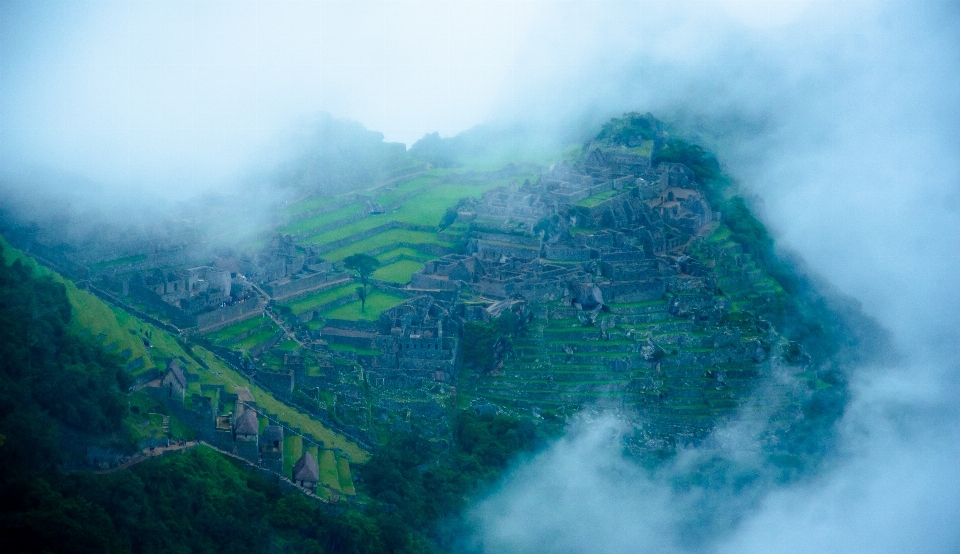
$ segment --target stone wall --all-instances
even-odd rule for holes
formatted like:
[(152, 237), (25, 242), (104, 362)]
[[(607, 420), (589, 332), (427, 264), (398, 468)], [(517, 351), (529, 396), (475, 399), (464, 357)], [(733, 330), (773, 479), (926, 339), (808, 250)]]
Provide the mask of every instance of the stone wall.
[(197, 314), (197, 328), (202, 333), (213, 331), (238, 321), (259, 315), (263, 310), (263, 306), (255, 299), (252, 298), (245, 301), (204, 313)]
[(263, 286), (264, 291), (271, 295), (273, 300), (293, 300), (299, 295), (308, 294), (320, 288), (329, 283), (345, 280), (350, 277), (350, 273), (345, 271), (340, 272), (320, 273), (312, 273), (297, 279), (285, 279), (269, 283)]

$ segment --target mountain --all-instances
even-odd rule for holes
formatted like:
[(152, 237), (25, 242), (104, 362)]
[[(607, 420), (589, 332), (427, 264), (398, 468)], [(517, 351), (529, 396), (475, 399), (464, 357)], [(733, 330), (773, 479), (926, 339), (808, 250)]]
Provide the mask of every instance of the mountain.
[[(224, 536), (245, 528), (244, 548), (254, 551), (420, 551), (457, 549), (466, 523), (456, 518), (475, 493), (497, 481), (519, 455), (534, 453), (555, 438), (580, 414), (614, 412), (625, 424), (624, 447), (636, 461), (655, 467), (685, 448), (708, 441), (716, 429), (748, 417), (765, 421), (755, 440), (765, 462), (756, 483), (806, 475), (829, 453), (834, 424), (847, 403), (844, 363), (882, 353), (883, 331), (780, 251), (714, 155), (673, 135), (669, 126), (650, 115), (631, 113), (607, 122), (598, 133), (540, 165), (538, 153), (504, 157), (518, 140), (506, 130), (480, 129), (448, 139), (428, 135), (406, 153), (357, 125), (326, 119), (300, 161), (286, 169), (300, 200), (272, 210), (269, 226), (250, 244), (226, 249), (209, 248), (201, 234), (184, 234), (172, 243), (116, 244), (107, 232), (93, 257), (67, 233), (42, 233), (43, 222), (6, 221), (5, 266), (8, 304), (6, 344), (41, 344), (45, 366), (33, 367), (33, 350), (11, 352), (4, 370), (14, 395), (30, 402), (9, 402), (0, 453), (45, 451), (41, 463), (25, 464), (4, 479), (10, 494), (2, 528), (13, 537), (35, 537), (43, 526), (30, 521), (69, 521), (64, 537), (84, 537), (80, 506), (95, 505), (97, 539), (76, 548), (141, 550), (136, 535), (157, 536), (185, 523), (166, 511), (178, 494), (202, 511), (232, 511), (228, 523), (194, 525), (186, 535), (216, 551), (241, 548)], [(126, 520), (111, 496), (124, 487), (136, 488), (136, 520)], [(23, 364), (49, 378), (69, 401), (54, 402), (42, 378), (22, 377)], [(175, 474), (197, 470), (188, 488), (158, 486)], [(38, 328), (27, 312), (50, 305), (50, 323)], [(741, 468), (730, 462), (711, 477), (719, 487)], [(206, 487), (234, 500), (221, 503), (199, 493)], [(151, 459), (166, 448), (187, 456)], [(30, 446), (27, 436), (46, 437), (44, 446)], [(69, 437), (31, 430), (62, 428)]]

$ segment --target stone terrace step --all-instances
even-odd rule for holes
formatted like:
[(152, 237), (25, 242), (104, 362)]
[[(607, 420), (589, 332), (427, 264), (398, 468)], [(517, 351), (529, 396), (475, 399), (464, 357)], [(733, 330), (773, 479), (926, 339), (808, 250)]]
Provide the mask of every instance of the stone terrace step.
[(521, 401), (525, 400), (539, 404), (545, 404), (550, 403), (564, 405), (577, 406), (594, 402), (606, 398), (614, 398), (619, 399), (624, 398), (625, 393), (618, 392), (614, 393), (577, 392), (571, 393), (559, 391), (521, 391), (497, 389), (492, 389), (488, 392), (484, 389), (477, 390), (482, 396), (494, 399), (501, 399), (511, 402)]

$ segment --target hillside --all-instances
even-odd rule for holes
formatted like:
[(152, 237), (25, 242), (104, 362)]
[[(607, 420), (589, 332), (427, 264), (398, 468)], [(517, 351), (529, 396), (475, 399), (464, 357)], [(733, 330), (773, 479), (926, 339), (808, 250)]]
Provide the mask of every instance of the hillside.
[[(273, 226), (245, 248), (212, 254), (199, 242), (169, 250), (146, 244), (131, 252), (105, 242), (97, 256), (76, 253), (77, 245), (45, 243), (14, 227), (8, 236), (28, 254), (2, 241), (4, 261), (63, 289), (63, 329), (116, 365), (116, 384), (91, 386), (122, 406), (99, 435), (73, 445), (70, 456), (49, 459), (44, 468), (113, 471), (151, 448), (189, 439), (207, 443), (189, 458), (202, 465), (218, 464), (239, 483), (238, 495), (255, 495), (264, 505), (295, 501), (271, 487), (300, 492), (322, 512), (344, 510), (370, 533), (401, 536), (414, 551), (454, 540), (439, 522), (464, 509), (471, 495), (503, 474), (517, 454), (537, 451), (582, 411), (614, 411), (630, 428), (624, 444), (636, 458), (655, 465), (731, 421), (755, 416), (770, 422), (758, 442), (780, 478), (795, 478), (820, 462), (846, 400), (846, 384), (836, 362), (864, 354), (858, 338), (878, 331), (853, 310), (838, 312), (811, 281), (774, 252), (774, 242), (713, 155), (672, 135), (664, 124), (649, 115), (626, 114), (605, 124), (596, 135), (541, 166), (529, 156), (511, 162), (499, 147), (478, 148), (479, 133), (448, 140), (430, 135), (405, 153), (354, 127), (356, 151), (342, 160), (322, 151), (291, 172), (305, 182), (316, 169), (333, 167), (348, 185), (332, 191), (301, 185), (299, 199), (276, 212)], [(283, 522), (271, 520), (255, 528), (261, 544), (283, 542)], [(332, 551), (344, 551), (329, 530), (309, 534)], [(138, 462), (161, 473), (188, 462)], [(242, 473), (255, 467), (272, 485), (256, 484)], [(63, 501), (74, 485), (50, 477)], [(107, 541), (131, 540), (119, 528)], [(230, 457), (231, 470), (209, 448)], [(31, 493), (18, 492), (25, 507)]]

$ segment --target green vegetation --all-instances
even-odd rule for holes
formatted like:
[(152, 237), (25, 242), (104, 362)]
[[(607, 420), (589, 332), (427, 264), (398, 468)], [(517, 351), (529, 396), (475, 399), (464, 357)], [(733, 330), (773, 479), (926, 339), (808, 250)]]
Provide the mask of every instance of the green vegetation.
[(325, 449), (319, 454), (321, 455), (317, 459), (319, 464), (320, 478), (320, 484), (326, 486), (333, 490), (340, 492), (341, 488), (334, 451)]
[(60, 440), (61, 430), (67, 430), (92, 438), (113, 439), (117, 446), (130, 448), (130, 439), (122, 434), (122, 422), (127, 411), (122, 392), (130, 383), (116, 356), (107, 354), (97, 344), (70, 331), (73, 314), (64, 285), (47, 275), (36, 276), (32, 269), (17, 259), (12, 264), (0, 263), (0, 434), (5, 438), (0, 453), (0, 482), (19, 477), (37, 469), (47, 467), (62, 459)]
[(412, 275), (418, 272), (423, 268), (424, 264), (420, 262), (408, 260), (400, 260), (391, 264), (382, 267), (376, 270), (372, 275), (373, 279), (401, 284), (409, 283)]
[(337, 458), (337, 469), (339, 482), (341, 491), (351, 496), (356, 494), (355, 487), (352, 478), (349, 463), (345, 458)]
[(343, 260), (344, 267), (352, 271), (356, 271), (361, 281), (364, 286), (368, 285), (368, 280), (371, 274), (380, 266), (380, 262), (374, 257), (362, 253), (358, 253), (347, 257)]
[(244, 352), (256, 347), (278, 335), (280, 331), (279, 327), (274, 323), (271, 320), (263, 329), (242, 339), (228, 344), (232, 348)]
[(205, 336), (213, 342), (223, 342), (232, 340), (239, 335), (256, 329), (264, 323), (263, 316), (257, 316), (235, 323), (216, 331), (210, 333)]
[(100, 262), (92, 265), (90, 269), (96, 270), (100, 270), (105, 268), (127, 264), (132, 264), (144, 260), (148, 257), (142, 253), (137, 255), (129, 256), (107, 261)]
[(787, 293), (764, 314), (790, 339), (802, 343), (815, 361), (822, 362), (835, 355), (843, 348), (852, 346), (858, 334), (849, 329), (851, 322), (846, 321), (831, 309), (810, 281), (798, 272), (794, 264), (777, 256), (774, 249), (774, 241), (763, 224), (752, 213), (743, 197), (736, 194), (737, 186), (730, 178), (722, 173), (715, 156), (697, 145), (673, 138), (657, 154), (655, 162), (672, 162), (685, 164), (695, 173), (711, 206), (722, 213), (722, 221), (729, 231), (729, 238), (742, 246), (763, 272), (775, 281), (777, 286), (768, 282), (767, 289), (782, 290)]
[(318, 307), (351, 295), (356, 293), (352, 282), (338, 287), (318, 292), (285, 305), (289, 307), (292, 313), (297, 316), (315, 309)]
[(295, 435), (285, 435), (283, 447), (283, 473), (285, 477), (292, 478), (292, 469), (297, 460), (302, 456), (302, 437)]
[(373, 356), (382, 354), (379, 350), (368, 349), (360, 348), (355, 346), (342, 344), (333, 343), (328, 345), (328, 349), (332, 351), (347, 352), (352, 352), (361, 355), (369, 355)]
[(234, 393), (237, 387), (247, 387), (259, 407), (277, 415), (280, 420), (291, 428), (298, 428), (333, 448), (337, 448), (345, 452), (354, 463), (362, 463), (369, 457), (368, 453), (351, 441), (327, 428), (307, 414), (281, 402), (268, 392), (247, 380), (218, 359), (210, 352), (198, 346), (193, 346), (192, 354), (205, 362), (210, 369), (198, 371), (199, 380), (188, 385), (187, 394), (195, 393), (200, 394), (200, 384), (222, 384), (228, 392)]
[(404, 297), (375, 289), (369, 292), (366, 301), (367, 307), (372, 308), (369, 310), (363, 310), (359, 300), (350, 303), (343, 306), (331, 309), (321, 314), (325, 317), (330, 318), (354, 321), (363, 320), (373, 321), (377, 320), (383, 311), (399, 304), (405, 300)]
[(276, 231), (282, 234), (308, 234), (315, 229), (327, 225), (358, 215), (363, 212), (363, 204), (356, 202), (303, 220), (294, 222), (280, 228)]
[[(438, 457), (427, 440), (415, 433), (392, 435), (387, 442), (362, 469), (365, 492), (383, 504), (390, 505), (404, 525), (422, 532), (433, 539), (443, 551), (450, 550), (457, 533), (456, 525), (447, 518), (458, 513), (468, 504), (470, 494), (493, 482), (509, 467), (509, 463), (520, 453), (533, 451), (542, 446), (547, 438), (558, 433), (559, 429), (537, 427), (533, 422), (502, 415), (478, 415), (469, 410), (457, 411), (454, 430), (454, 447), (448, 456)], [(444, 527), (436, 525), (443, 521)]]
[(624, 191), (613, 189), (590, 196), (576, 203), (577, 206), (588, 207), (594, 207), (622, 193)]
[(437, 256), (423, 253), (413, 248), (405, 247), (399, 247), (377, 255), (376, 258), (382, 263), (391, 263), (397, 259), (414, 259), (420, 261), (425, 261), (436, 258)]
[[(508, 182), (501, 180), (478, 185), (445, 183), (423, 187), (423, 191), (406, 198), (398, 208), (387, 214), (372, 216), (311, 236), (305, 242), (313, 244), (324, 244), (348, 238), (393, 221), (413, 225), (436, 227), (441, 221), (446, 211), (461, 199), (467, 197), (478, 197), (485, 191)], [(405, 185), (399, 185), (396, 189), (391, 189), (378, 200), (385, 205), (397, 202)], [(371, 247), (351, 253), (367, 251)], [(410, 242), (428, 242), (416, 240)]]
[(62, 552), (107, 554), (135, 552), (153, 553), (200, 552), (232, 554), (271, 552), (376, 554), (391, 552), (419, 553), (431, 551), (422, 535), (403, 525), (396, 517), (376, 510), (367, 515), (350, 508), (341, 515), (333, 515), (316, 501), (298, 493), (283, 493), (275, 481), (239, 467), (237, 463), (205, 447), (198, 447), (185, 454), (150, 460), (126, 470), (99, 476), (86, 473), (64, 474), (51, 473), (17, 485), (3, 485), (0, 497), (0, 547), (9, 552)]
[(634, 112), (629, 112), (619, 118), (615, 118), (603, 125), (597, 136), (597, 140), (609, 142), (616, 145), (630, 147), (637, 147), (641, 141), (653, 141), (659, 132), (660, 124), (650, 113), (644, 115)]
[(376, 249), (391, 246), (433, 244), (452, 248), (452, 244), (438, 239), (435, 233), (402, 229), (391, 229), (326, 253), (325, 257), (333, 261), (339, 261), (352, 254), (366, 252)]

